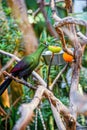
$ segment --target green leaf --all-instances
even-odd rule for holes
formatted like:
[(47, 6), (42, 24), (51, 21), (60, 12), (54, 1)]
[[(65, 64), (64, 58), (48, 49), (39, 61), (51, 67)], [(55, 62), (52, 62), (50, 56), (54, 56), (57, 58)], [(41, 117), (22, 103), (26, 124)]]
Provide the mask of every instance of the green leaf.
[(64, 17), (68, 16), (67, 11), (65, 8), (58, 6), (57, 7), (58, 15), (60, 18), (64, 18)]
[(40, 36), (40, 40), (43, 42), (46, 42), (47, 40), (47, 34), (46, 29), (44, 29), (41, 34)]
[(64, 18), (64, 17), (68, 16), (67, 10), (65, 8), (65, 3), (63, 2), (58, 2), (56, 5), (57, 9), (57, 13), (60, 18)]
[(31, 9), (36, 10), (38, 7), (36, 0), (32, 0), (31, 3), (29, 0), (25, 0), (26, 5), (28, 9)]
[[(82, 20), (87, 21), (87, 12), (82, 12), (84, 13), (73, 13), (69, 15), (79, 20)], [(86, 27), (81, 25), (80, 24), (79, 29), (84, 35), (86, 32)]]
[(84, 20), (87, 21), (87, 12), (82, 12), (84, 13), (73, 13), (69, 15), (80, 20)]

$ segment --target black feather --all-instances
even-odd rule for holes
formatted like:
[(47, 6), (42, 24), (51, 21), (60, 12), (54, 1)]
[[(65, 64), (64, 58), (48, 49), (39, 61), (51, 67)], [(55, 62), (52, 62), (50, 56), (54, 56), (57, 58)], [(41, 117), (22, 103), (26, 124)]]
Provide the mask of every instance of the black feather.
[(0, 86), (0, 97), (2, 94), (11, 82), (13, 80), (11, 78), (7, 78)]

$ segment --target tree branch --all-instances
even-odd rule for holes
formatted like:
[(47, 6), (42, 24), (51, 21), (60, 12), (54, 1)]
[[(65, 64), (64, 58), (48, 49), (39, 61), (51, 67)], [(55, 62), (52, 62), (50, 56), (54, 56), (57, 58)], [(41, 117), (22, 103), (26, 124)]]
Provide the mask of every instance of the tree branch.
[[(72, 123), (75, 122), (74, 119), (70, 114), (67, 108), (68, 107), (66, 107), (54, 96), (52, 92), (51, 92), (46, 88), (43, 86), (38, 86), (35, 94), (33, 99), (30, 103), (21, 105), (20, 109), (19, 107), (19, 112), (21, 113), (21, 117), (16, 123), (16, 125), (15, 125), (13, 130), (18, 130), (19, 127), (20, 130), (24, 130), (29, 122), (30, 122), (31, 118), (31, 113), (33, 113), (34, 109), (36, 109), (43, 97), (44, 96), (49, 99), (51, 104), (52, 102), (52, 104), (55, 108), (56, 110), (56, 114), (58, 114), (56, 104), (58, 104), (58, 108), (60, 111), (59, 110), (60, 114), (62, 111), (62, 115), (65, 119), (67, 117), (64, 115), (67, 115), (68, 119), (65, 120), (68, 120), (70, 123), (71, 119), (73, 119), (72, 122)], [(62, 123), (60, 124), (59, 123), (57, 120), (56, 120), (58, 124), (57, 124), (59, 129), (59, 125), (61, 126), (62, 129), (64, 127), (60, 125), (62, 125), (63, 125)], [(54, 111), (53, 108), (52, 110)], [(63, 130), (65, 130), (64, 128)], [(69, 128), (68, 130), (70, 130)]]
[(0, 71), (0, 76), (3, 72), (3, 71), (7, 69), (14, 61), (16, 58), (16, 61), (19, 61), (19, 58), (14, 55), (17, 54), (16, 50), (14, 54), (11, 54), (7, 52), (0, 50), (0, 53), (4, 54), (13, 58), (8, 62), (7, 63)]
[(0, 53), (10, 57), (15, 59), (17, 61), (21, 60), (14, 54), (18, 53), (16, 52), (13, 54), (7, 52), (2, 50), (0, 50)]
[(40, 0), (39, 3), (40, 1), (39, 6), (41, 11), (44, 17), (46, 22), (47, 28), (50, 34), (56, 38), (58, 37), (58, 36), (55, 30), (51, 24), (48, 18), (45, 10), (44, 9), (44, 0)]
[[(4, 54), (8, 56), (13, 58), (14, 59), (15, 59), (18, 63), (21, 59), (16, 56), (13, 54), (9, 53), (5, 51), (0, 50), (1, 54)], [(46, 84), (44, 80), (34, 71), (33, 70), (32, 74), (38, 81), (39, 79), (40, 84), (46, 86)], [(2, 72), (5, 71), (9, 66), (10, 65), (6, 66), (5, 68), (3, 67), (0, 71), (0, 73), (4, 73)], [(13, 61), (12, 60), (12, 62), (13, 62)]]
[[(74, 18), (70, 17), (66, 17), (62, 19), (61, 18), (57, 16), (55, 5), (55, 4), (54, 0), (51, 0), (50, 7), (51, 5), (52, 12), (52, 16), (55, 21), (54, 27), (56, 28), (61, 27), (64, 32), (69, 38), (73, 43), (74, 39), (74, 36), (72, 32), (68, 29), (65, 27), (64, 26), (69, 24), (73, 24), (82, 25), (87, 27), (87, 22), (83, 20), (78, 20)], [(81, 31), (79, 37), (80, 35), (83, 41), (83, 44), (87, 44), (87, 42), (86, 38), (84, 37), (82, 37), (81, 33), (82, 35)], [(86, 43), (84, 42), (85, 40), (86, 42)], [(77, 33), (78, 35), (78, 32)]]
[(53, 26), (58, 27), (59, 27), (69, 24), (73, 24), (82, 25), (87, 27), (87, 22), (83, 20), (78, 20), (75, 18), (71, 17), (67, 16), (69, 17), (66, 17), (62, 19), (58, 20), (60, 19), (56, 17), (56, 21), (59, 21), (54, 23), (56, 24)]
[(31, 86), (33, 85), (29, 83), (24, 80), (21, 80), (13, 76), (5, 71), (3, 73), (9, 77), (17, 82), (25, 85), (29, 88), (31, 88), (35, 90), (37, 88), (33, 86)]
[[(54, 20), (55, 20), (55, 24), (54, 27), (59, 29), (60, 26), (64, 32), (69, 38), (72, 42), (72, 44), (75, 50), (74, 51), (75, 62), (72, 65), (73, 70), (71, 71), (73, 71), (72, 76), (72, 80), (70, 90), (70, 112), (73, 116), (75, 119), (75, 121), (77, 117), (77, 113), (80, 112), (78, 108), (80, 107), (81, 109), (83, 102), (82, 102), (84, 99), (84, 106), (83, 104), (84, 108), (86, 106), (85, 101), (86, 96), (82, 96), (79, 94), (78, 93), (79, 76), (80, 73), (81, 63), (82, 56), (84, 49), (83, 49), (85, 45), (86, 44), (87, 44), (87, 38), (79, 33), (81, 35), (79, 35), (82, 39), (83, 40), (83, 46), (79, 41), (76, 32), (75, 25), (82, 25), (87, 27), (87, 22), (83, 20), (78, 20), (74, 18), (70, 17), (67, 17), (62, 19), (58, 17), (56, 13), (55, 4), (54, 0), (51, 0), (52, 15)], [(61, 36), (63, 47), (66, 47), (66, 43), (64, 41), (64, 37), (62, 32), (59, 32), (60, 30), (57, 31), (57, 32), (59, 35), (60, 36)], [(72, 128), (74, 130), (76, 129), (76, 123), (74, 122), (75, 123)], [(71, 25), (68, 27), (70, 27), (68, 30), (67, 25)], [(82, 97), (82, 101), (80, 101), (78, 100), (81, 99)], [(59, 33), (60, 33), (62, 34), (60, 35)], [(86, 43), (84, 43), (85, 42), (86, 40)], [(68, 129), (67, 126), (66, 128)], [(78, 98), (79, 96), (79, 99)], [(78, 104), (77, 102), (78, 101)]]
[(55, 107), (54, 107), (52, 103), (51, 102), (51, 107), (54, 117), (55, 120), (58, 128), (58, 130), (66, 130), (66, 129), (63, 123), (59, 113)]
[(66, 43), (64, 36), (64, 34), (61, 28), (56, 27), (56, 30), (58, 34), (60, 37), (61, 43), (62, 41), (63, 50), (69, 54), (73, 56), (74, 56), (73, 52), (69, 49), (67, 48)]
[[(16, 129), (15, 128), (20, 128), (20, 130), (23, 130), (26, 126), (28, 123), (29, 122), (31, 121), (33, 114), (34, 109), (36, 109), (43, 97), (44, 95), (49, 101), (50, 99), (50, 103), (52, 103), (52, 104), (58, 112), (55, 112), (54, 116), (55, 118), (55, 114), (57, 115), (58, 113), (61, 114), (66, 124), (67, 130), (71, 130), (71, 126), (70, 128), (69, 123), (73, 124), (71, 125), (73, 130), (74, 130), (75, 123), (75, 119), (74, 118), (70, 113), (68, 108), (60, 102), (60, 100), (55, 97), (52, 92), (51, 92), (46, 88), (46, 84), (44, 80), (35, 72), (34, 71), (32, 72), (33, 76), (35, 76), (36, 79), (39, 80), (40, 84), (42, 84), (42, 86), (38, 86), (34, 97), (32, 101), (30, 102), (32, 103), (22, 105), (19, 110), (21, 112), (22, 116), (16, 124), (17, 125), (15, 125), (14, 130), (18, 130)], [(75, 105), (77, 105), (76, 108), (81, 107), (81, 105), (79, 101), (80, 98), (83, 100), (81, 101), (85, 103), (84, 104), (81, 110), (78, 110), (78, 113), (81, 113), (86, 114), (87, 112), (86, 101), (84, 95), (82, 98), (75, 93), (74, 95), (73, 102), (78, 104)], [(64, 127), (60, 124), (58, 125), (59, 122), (56, 120), (57, 118), (61, 120), (60, 117), (61, 116), (56, 117), (55, 119), (58, 127), (60, 128)], [(60, 76), (63, 71), (63, 70), (59, 73), (59, 74), (58, 78)], [(75, 69), (75, 73), (77, 76), (76, 72), (76, 70), (78, 74), (79, 71)], [(66, 68), (67, 65), (62, 69), (66, 70), (64, 68)], [(77, 82), (76, 79), (74, 83)], [(56, 78), (54, 81), (56, 82)], [(54, 111), (53, 108), (52, 111)], [(18, 60), (20, 60), (19, 58)], [(13, 76), (12, 78), (14, 78)], [(53, 83), (54, 85), (54, 82)]]
[(84, 43), (82, 44), (87, 44), (87, 36), (83, 35), (81, 32), (77, 32), (77, 36), (81, 37), (80, 38)]

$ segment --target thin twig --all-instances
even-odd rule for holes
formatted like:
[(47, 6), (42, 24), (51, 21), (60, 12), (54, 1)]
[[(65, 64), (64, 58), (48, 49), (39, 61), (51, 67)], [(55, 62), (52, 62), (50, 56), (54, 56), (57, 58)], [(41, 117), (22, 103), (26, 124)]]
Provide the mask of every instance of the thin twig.
[(56, 78), (55, 78), (53, 82), (49, 88), (52, 90), (53, 90), (53, 88), (56, 83), (61, 75), (66, 69), (68, 66), (68, 62), (64, 67), (59, 73)]
[(13, 103), (11, 107), (13, 107), (20, 101), (21, 97), (20, 95)]
[(35, 18), (40, 11), (40, 8), (38, 8), (33, 14), (33, 15)]
[[(37, 16), (37, 15), (40, 11), (40, 8), (38, 8), (33, 14), (34, 17)], [(50, 2), (44, 2), (44, 6), (49, 6), (50, 4)], [(62, 2), (64, 2), (64, 0), (56, 0), (55, 3)], [(40, 4), (40, 0), (38, 0), (37, 3), (38, 4)]]
[[(55, 3), (62, 2), (64, 2), (64, 0), (55, 0)], [(46, 5), (44, 6), (47, 6), (51, 4), (48, 2), (43, 3)], [(37, 3), (40, 4), (40, 0), (37, 0)]]
[(7, 130), (7, 124), (8, 118), (6, 116), (5, 123), (5, 130)]
[(54, 53), (52, 53), (52, 55), (50, 59), (50, 63), (48, 69), (47, 82), (47, 87), (49, 90), (49, 79), (50, 71), (52, 63), (53, 57), (54, 57)]
[[(0, 115), (8, 116), (7, 115), (7, 114), (1, 106), (0, 107)], [(3, 113), (3, 114), (2, 115), (2, 113)]]
[(0, 53), (10, 57), (15, 59), (17, 61), (21, 60), (15, 55), (17, 53), (13, 54), (12, 54), (2, 50), (0, 50)]
[(40, 0), (39, 6), (42, 13), (44, 17), (46, 22), (47, 28), (50, 34), (56, 38), (58, 37), (58, 36), (55, 30), (51, 24), (47, 16), (46, 12), (44, 8), (45, 4), (44, 6), (44, 0)]

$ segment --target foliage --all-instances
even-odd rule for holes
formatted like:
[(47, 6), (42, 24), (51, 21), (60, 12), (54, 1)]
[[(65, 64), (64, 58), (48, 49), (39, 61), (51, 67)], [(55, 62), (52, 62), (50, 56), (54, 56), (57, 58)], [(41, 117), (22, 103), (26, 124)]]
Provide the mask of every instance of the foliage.
[(17, 29), (18, 27), (14, 20), (12, 19), (8, 20), (8, 23), (5, 22), (7, 21), (1, 20), (0, 21), (0, 30), (1, 28), (0, 35), (0, 48), (3, 50), (13, 53), (13, 52), (20, 42), (21, 38), (21, 32)]
[[(8, 6), (7, 8), (3, 3), (3, 7), (5, 12), (4, 12), (6, 16), (6, 18), (0, 18), (0, 49), (11, 53), (14, 53), (15, 50), (21, 48), (19, 47), (22, 40), (22, 34), (18, 28), (17, 22), (11, 17), (10, 18), (11, 10)], [(4, 60), (2, 61), (3, 63), (8, 61), (9, 59), (10, 58), (3, 55), (0, 55), (0, 58)]]
[[(73, 13), (69, 15), (73, 17), (74, 17), (81, 20), (85, 20), (86, 22), (87, 18), (87, 12), (82, 12), (84, 13)], [(84, 35), (86, 32), (86, 27), (85, 27), (81, 25), (80, 24), (79, 29), (77, 26), (77, 30), (82, 32)]]

